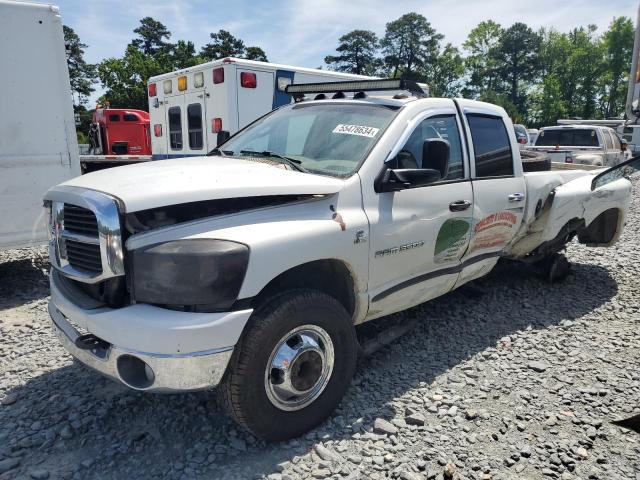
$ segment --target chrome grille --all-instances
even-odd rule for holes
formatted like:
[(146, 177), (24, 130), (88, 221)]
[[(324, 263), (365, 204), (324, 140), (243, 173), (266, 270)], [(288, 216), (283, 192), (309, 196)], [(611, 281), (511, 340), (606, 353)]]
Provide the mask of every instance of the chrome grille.
[(101, 253), (99, 244), (90, 244), (72, 240), (67, 238), (65, 241), (65, 247), (68, 261), (71, 266), (83, 270), (94, 273), (102, 273), (102, 264)]
[(124, 276), (124, 258), (118, 204), (114, 198), (102, 193), (73, 187), (59, 186), (50, 190), (45, 198), (51, 205), (49, 253), (52, 266), (68, 278), (85, 283), (94, 284), (116, 277)]
[(75, 205), (65, 204), (63, 216), (64, 220), (64, 230), (67, 231), (98, 238), (98, 226), (95, 214), (90, 210)]

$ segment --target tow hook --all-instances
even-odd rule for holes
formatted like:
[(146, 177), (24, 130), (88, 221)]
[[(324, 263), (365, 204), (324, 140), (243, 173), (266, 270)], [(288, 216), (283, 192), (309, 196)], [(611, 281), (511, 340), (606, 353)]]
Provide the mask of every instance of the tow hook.
[(110, 345), (109, 343), (90, 333), (88, 334), (82, 335), (76, 338), (74, 343), (77, 348), (84, 350), (89, 350), (95, 355), (101, 358), (106, 358)]

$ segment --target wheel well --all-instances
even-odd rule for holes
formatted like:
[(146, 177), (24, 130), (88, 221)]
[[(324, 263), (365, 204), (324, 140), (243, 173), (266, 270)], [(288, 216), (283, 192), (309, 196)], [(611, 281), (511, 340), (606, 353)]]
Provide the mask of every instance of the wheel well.
[(617, 232), (620, 212), (618, 208), (612, 208), (603, 212), (597, 217), (585, 228), (579, 232), (578, 238), (580, 243), (587, 244), (606, 244), (611, 242), (614, 238)]
[(333, 297), (341, 303), (350, 315), (354, 315), (356, 304), (354, 282), (353, 276), (347, 266), (341, 261), (333, 259), (326, 259), (309, 262), (292, 268), (282, 273), (269, 282), (255, 298), (252, 303), (256, 306), (272, 296), (286, 290), (306, 288), (319, 290)]

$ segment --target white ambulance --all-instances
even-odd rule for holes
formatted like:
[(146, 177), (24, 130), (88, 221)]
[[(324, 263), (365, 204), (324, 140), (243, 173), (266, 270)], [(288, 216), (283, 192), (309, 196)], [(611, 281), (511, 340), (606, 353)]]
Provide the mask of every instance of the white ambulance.
[(229, 57), (150, 78), (148, 85), (149, 108), (152, 136), (152, 151), (154, 160), (207, 154), (227, 137), (274, 109), (292, 102), (292, 97), (284, 91), (290, 83), (309, 83), (358, 79), (372, 79), (372, 77), (247, 60)]

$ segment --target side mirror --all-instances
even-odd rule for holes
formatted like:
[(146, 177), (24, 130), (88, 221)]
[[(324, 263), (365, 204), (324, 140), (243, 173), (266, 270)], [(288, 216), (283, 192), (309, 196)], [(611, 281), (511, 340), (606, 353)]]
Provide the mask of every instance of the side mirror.
[(426, 169), (387, 169), (383, 175), (380, 184), (379, 191), (384, 192), (389, 192), (412, 188), (420, 187), (428, 185), (438, 181), (442, 178), (439, 171), (434, 169)]
[(227, 131), (221, 130), (217, 135), (217, 144), (216, 146), (218, 147), (228, 140), (231, 136), (229, 131)]
[(625, 139), (621, 139), (620, 144), (621, 142), (621, 151), (624, 152), (627, 150), (628, 143)]
[(450, 145), (448, 141), (437, 138), (424, 140), (423, 146), (422, 165), (423, 169), (432, 169), (438, 171), (441, 179), (446, 178), (448, 174), (450, 153)]

